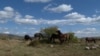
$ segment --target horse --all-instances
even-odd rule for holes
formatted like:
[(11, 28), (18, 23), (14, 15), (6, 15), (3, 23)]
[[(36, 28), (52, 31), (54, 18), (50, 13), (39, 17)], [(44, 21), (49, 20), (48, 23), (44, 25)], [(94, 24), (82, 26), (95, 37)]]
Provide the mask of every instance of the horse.
[(55, 39), (58, 39), (60, 41), (60, 45), (61, 44), (66, 41), (69, 40), (69, 35), (67, 34), (62, 34), (59, 30), (55, 32), (57, 32), (57, 34), (53, 33), (50, 38), (50, 42), (51, 42), (55, 43)]
[(32, 42), (32, 38), (28, 35), (25, 35), (24, 37), (25, 41), (31, 40)]
[(35, 33), (34, 36), (34, 38), (40, 40), (44, 38), (42, 37), (44, 37), (42, 33)]
[(61, 44), (66, 41), (68, 41), (69, 43), (70, 38), (68, 34), (62, 34), (60, 35), (56, 34), (52, 34), (50, 38), (50, 41), (54, 43), (55, 43), (55, 39), (58, 39), (60, 41), (60, 45)]
[(68, 41), (69, 42), (71, 37), (70, 37), (69, 33), (64, 33), (66, 34), (62, 34), (62, 37), (64, 37), (64, 41)]
[(96, 39), (95, 38), (91, 38), (87, 37), (85, 39), (86, 43), (92, 43), (90, 42), (96, 43)]

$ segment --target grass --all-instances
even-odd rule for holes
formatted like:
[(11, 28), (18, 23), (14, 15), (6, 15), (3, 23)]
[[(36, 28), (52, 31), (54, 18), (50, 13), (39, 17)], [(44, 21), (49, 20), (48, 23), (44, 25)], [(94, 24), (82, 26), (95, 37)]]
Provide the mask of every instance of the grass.
[[(70, 44), (67, 43), (62, 45), (56, 44), (55, 43), (53, 48), (49, 46), (52, 44), (48, 44), (44, 43), (40, 45), (38, 46), (40, 47), (35, 47), (27, 46), (28, 43), (25, 42), (20, 40), (0, 40), (0, 56), (100, 56), (100, 49), (99, 48), (95, 50), (84, 50), (85, 44), (86, 43), (68, 43)], [(99, 45), (99, 42), (98, 43)]]

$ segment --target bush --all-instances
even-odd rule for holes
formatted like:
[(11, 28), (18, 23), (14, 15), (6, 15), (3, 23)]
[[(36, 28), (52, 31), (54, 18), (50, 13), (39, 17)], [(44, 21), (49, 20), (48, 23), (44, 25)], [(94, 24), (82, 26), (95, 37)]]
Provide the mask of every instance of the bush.
[(52, 27), (47, 27), (43, 29), (42, 28), (40, 32), (45, 35), (46, 35), (47, 38), (49, 38), (54, 32), (55, 34), (58, 29), (58, 27), (56, 26), (50, 26)]
[(72, 32), (69, 32), (70, 39), (69, 40), (70, 42), (75, 43), (79, 42), (79, 38), (78, 40), (77, 36), (74, 36), (76, 35)]
[(32, 46), (35, 47), (40, 45), (40, 41), (38, 40), (34, 40), (30, 42), (28, 46)]
[(9, 38), (5, 37), (0, 37), (1, 40), (9, 40)]
[(73, 37), (70, 41), (74, 43), (80, 42), (79, 41), (79, 39), (77, 37)]

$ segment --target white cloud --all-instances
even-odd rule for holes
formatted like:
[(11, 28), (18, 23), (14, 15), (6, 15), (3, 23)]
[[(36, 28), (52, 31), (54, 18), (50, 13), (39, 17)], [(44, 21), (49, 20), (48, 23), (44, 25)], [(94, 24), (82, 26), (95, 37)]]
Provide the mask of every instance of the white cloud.
[(29, 15), (25, 15), (26, 20), (27, 19), (30, 19), (35, 18), (33, 16)]
[(24, 32), (15, 32), (12, 34), (21, 35), (22, 35), (22, 36), (26, 34), (27, 34), (29, 33), (22, 31)]
[(17, 23), (26, 24), (38, 24), (38, 22), (35, 18), (34, 20), (34, 17), (30, 15), (26, 15), (23, 17), (22, 15), (18, 14), (17, 14), (15, 18), (15, 22)]
[(33, 3), (37, 2), (46, 3), (52, 1), (50, 0), (25, 0), (23, 1)]
[(0, 23), (4, 23), (8, 21), (6, 20), (0, 20)]
[(9, 7), (4, 7), (4, 9), (2, 10), (0, 10), (0, 23), (4, 23), (8, 21), (8, 19), (11, 19), (15, 16), (16, 12), (15, 13), (13, 8), (8, 6)]
[(64, 16), (67, 20), (70, 20), (68, 21), (74, 24), (81, 24), (79, 23), (84, 24), (91, 24), (100, 23), (100, 16), (97, 16), (93, 17), (95, 16), (91, 17), (87, 17), (84, 15), (80, 14), (76, 12), (75, 12), (68, 14)]
[(64, 24), (68, 21), (66, 20), (52, 20), (40, 19), (35, 19), (33, 18), (29, 19), (31, 18), (21, 17), (16, 17), (15, 20), (16, 23), (23, 24), (30, 24), (34, 25), (43, 24), (52, 24), (53, 25)]
[(29, 28), (26, 27), (23, 29), (28, 30), (35, 30), (35, 28), (31, 28), (27, 27)]
[(22, 34), (19, 32), (15, 32), (16, 35)]
[(100, 10), (95, 10), (96, 13), (100, 13)]
[(21, 18), (14, 20), (18, 23), (27, 24), (38, 24), (37, 20), (33, 19), (19, 19)]
[(6, 31), (2, 33), (6, 34), (10, 34), (10, 32), (8, 31)]
[(4, 28), (4, 30), (8, 30), (8, 28)]
[(44, 20), (44, 23), (47, 24), (54, 24), (52, 25), (64, 24), (68, 21), (66, 20)]
[(2, 30), (2, 27), (0, 27), (0, 30)]
[[(4, 23), (9, 21), (9, 18), (12, 22), (13, 21), (17, 23), (24, 24), (30, 24), (34, 25), (43, 24), (52, 24), (56, 25), (61, 24), (73, 25), (78, 24), (87, 24), (85, 25), (89, 24), (93, 24), (100, 23), (100, 16), (95, 15), (95, 16), (90, 17), (86, 17), (85, 15), (80, 14), (76, 12), (73, 12), (68, 14), (63, 17), (67, 19), (55, 19), (53, 20), (41, 19), (42, 18), (38, 19), (33, 16), (29, 15), (22, 16), (19, 12), (15, 11), (12, 7), (4, 7), (4, 9), (2, 10), (0, 10), (0, 23)], [(53, 10), (56, 12), (66, 12), (68, 11), (64, 10), (68, 8), (66, 7), (71, 8), (70, 10), (72, 10), (71, 6), (72, 5), (61, 4), (63, 5), (59, 5), (58, 7), (52, 7), (56, 9)], [(52, 9), (48, 7), (53, 6), (50, 4), (46, 7), (44, 8), (48, 10), (48, 9)]]
[(80, 31), (75, 32), (77, 33), (85, 33), (83, 34), (95, 33), (96, 32), (96, 28), (87, 28)]
[(85, 18), (85, 16), (80, 14), (76, 12), (72, 12), (74, 13), (71, 13), (67, 15), (63, 16), (66, 18), (71, 19), (76, 19)]
[(50, 8), (51, 5), (50, 4), (48, 5), (45, 7), (44, 6), (44, 10), (46, 10), (58, 13), (64, 12), (68, 12), (72, 10), (73, 8), (70, 6), (72, 5), (62, 4), (56, 7), (52, 7)]
[(36, 28), (29, 28), (30, 30), (34, 30)]
[(64, 20), (53, 20), (41, 19), (42, 18), (38, 19), (37, 19), (33, 16), (29, 15), (25, 15), (24, 17), (20, 14), (18, 13), (15, 18), (15, 22), (19, 24), (30, 24), (34, 25), (45, 24), (55, 24), (53, 25), (58, 24), (64, 24), (64, 21), (66, 24), (67, 20), (62, 19)]
[(12, 18), (14, 15), (14, 11), (12, 7), (5, 7), (3, 11), (2, 9), (0, 12), (0, 19), (5, 19)]
[(83, 29), (81, 30), (75, 31), (76, 35), (80, 37), (88, 37), (99, 36), (100, 34), (100, 32), (95, 28), (85, 28), (87, 29)]
[(15, 10), (13, 8), (8, 6), (9, 7), (5, 7), (4, 10), (7, 11), (11, 12)]
[(6, 27), (0, 27), (0, 30), (4, 31), (8, 31), (10, 29)]

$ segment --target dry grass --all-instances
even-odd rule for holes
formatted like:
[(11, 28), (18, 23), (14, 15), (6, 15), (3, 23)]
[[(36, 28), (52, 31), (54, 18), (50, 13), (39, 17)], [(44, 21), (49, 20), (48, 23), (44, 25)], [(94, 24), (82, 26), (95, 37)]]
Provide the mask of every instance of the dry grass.
[(99, 48), (95, 50), (84, 50), (85, 44), (83, 43), (73, 43), (60, 45), (58, 44), (54, 44), (54, 47), (50, 47), (51, 44), (44, 44), (46, 43), (42, 44), (40, 45), (42, 46), (36, 47), (31, 47), (27, 46), (27, 43), (22, 41), (16, 40), (0, 40), (0, 56), (100, 56), (100, 49)]

